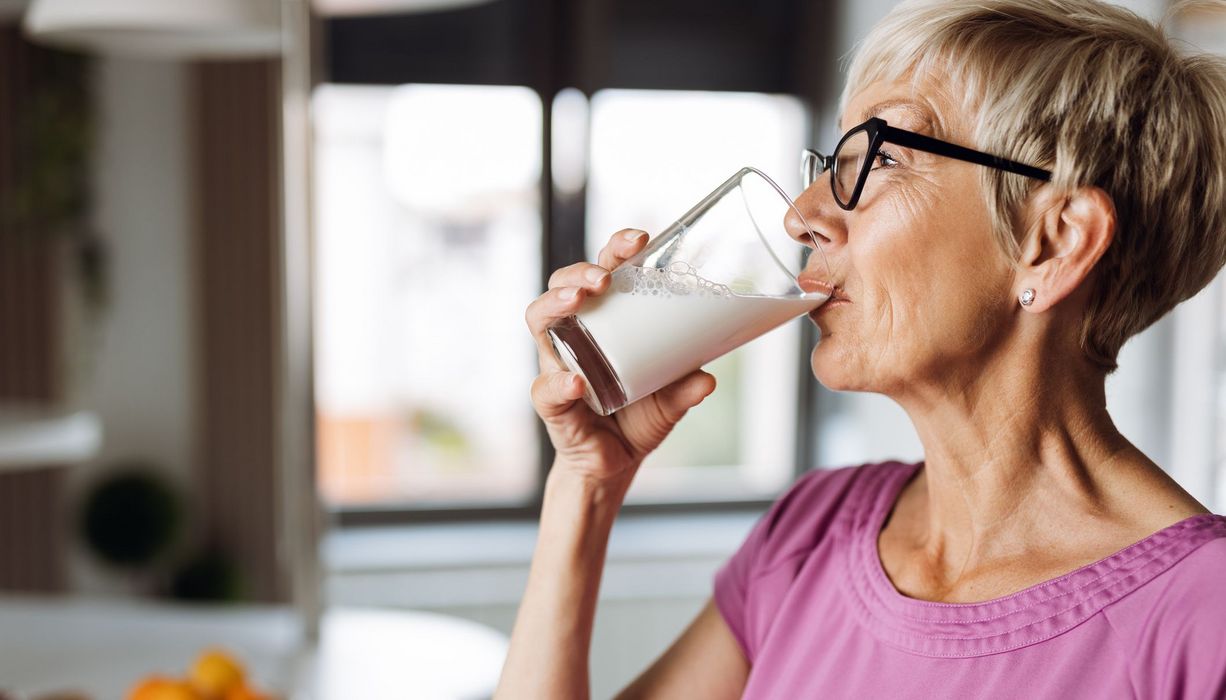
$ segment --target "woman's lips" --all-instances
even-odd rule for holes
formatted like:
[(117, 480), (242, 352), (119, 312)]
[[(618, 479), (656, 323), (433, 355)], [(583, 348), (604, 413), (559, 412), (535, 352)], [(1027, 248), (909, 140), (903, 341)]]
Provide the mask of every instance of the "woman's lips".
[(803, 274), (797, 278), (797, 285), (806, 293), (818, 293), (825, 294), (832, 297), (838, 292), (837, 287), (830, 283), (813, 277), (808, 277)]
[(829, 309), (839, 307), (844, 305), (851, 304), (850, 300), (841, 289), (835, 286), (828, 301), (809, 312), (808, 316), (816, 321), (817, 316)]

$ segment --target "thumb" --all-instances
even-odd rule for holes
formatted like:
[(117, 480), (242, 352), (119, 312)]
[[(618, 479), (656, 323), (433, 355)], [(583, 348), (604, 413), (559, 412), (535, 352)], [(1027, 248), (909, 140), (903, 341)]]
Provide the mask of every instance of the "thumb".
[(661, 389), (657, 395), (659, 405), (667, 420), (671, 422), (676, 422), (691, 408), (699, 404), (716, 389), (716, 380), (714, 376), (702, 370), (698, 369)]

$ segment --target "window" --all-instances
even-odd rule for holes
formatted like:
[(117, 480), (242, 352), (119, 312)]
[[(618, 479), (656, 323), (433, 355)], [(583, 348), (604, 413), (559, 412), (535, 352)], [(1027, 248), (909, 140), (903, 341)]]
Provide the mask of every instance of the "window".
[[(519, 87), (418, 85), (396, 87), (325, 85), (316, 91), (317, 325), (316, 380), (320, 484), (327, 502), (342, 508), (520, 502), (529, 501), (538, 480), (538, 430), (525, 394), (533, 376), (535, 352), (522, 325), (522, 310), (539, 291), (541, 236), (537, 191), (541, 168), (541, 104), (533, 91)], [(748, 93), (604, 90), (587, 102), (577, 91), (567, 91), (554, 103), (554, 178), (559, 192), (572, 193), (586, 185), (586, 255), (592, 261), (610, 233), (630, 224), (657, 232), (741, 165), (758, 165), (794, 193), (798, 186), (795, 159), (805, 139), (807, 119), (803, 105), (794, 97)], [(769, 498), (794, 477), (801, 318), (709, 365), (721, 388), (691, 414), (644, 464), (628, 502), (649, 503)]]
[(541, 102), (534, 92), (522, 87), (427, 85), (392, 87), (324, 85), (314, 94), (316, 179), (316, 384), (320, 481), (325, 500), (338, 508), (527, 500), (536, 485), (538, 449), (535, 415), (524, 398), (533, 374), (534, 346), (524, 342), (523, 309), (536, 294), (541, 274), (538, 182), (541, 174)]

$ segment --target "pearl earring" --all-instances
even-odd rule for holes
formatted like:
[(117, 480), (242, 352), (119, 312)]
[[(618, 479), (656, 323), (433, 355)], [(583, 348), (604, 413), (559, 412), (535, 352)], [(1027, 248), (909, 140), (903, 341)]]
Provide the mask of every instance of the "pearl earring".
[(1022, 306), (1028, 306), (1032, 304), (1035, 298), (1036, 294), (1034, 289), (1026, 288), (1020, 295), (1019, 299)]

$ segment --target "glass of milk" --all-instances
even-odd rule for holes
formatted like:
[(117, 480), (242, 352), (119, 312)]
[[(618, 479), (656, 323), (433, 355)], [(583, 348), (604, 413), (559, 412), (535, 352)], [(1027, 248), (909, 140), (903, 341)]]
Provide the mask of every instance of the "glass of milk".
[[(557, 321), (547, 330), (557, 353), (567, 367), (585, 378), (585, 402), (598, 414), (607, 415), (650, 394), (698, 368), (790, 320), (815, 309), (829, 298), (830, 276), (824, 256), (811, 231), (803, 244), (791, 236), (783, 225), (789, 212), (810, 232), (788, 195), (761, 171), (747, 167), (740, 170), (614, 271), (606, 293), (586, 299), (576, 314)], [(823, 290), (806, 292), (797, 282), (803, 271), (807, 288)]]

